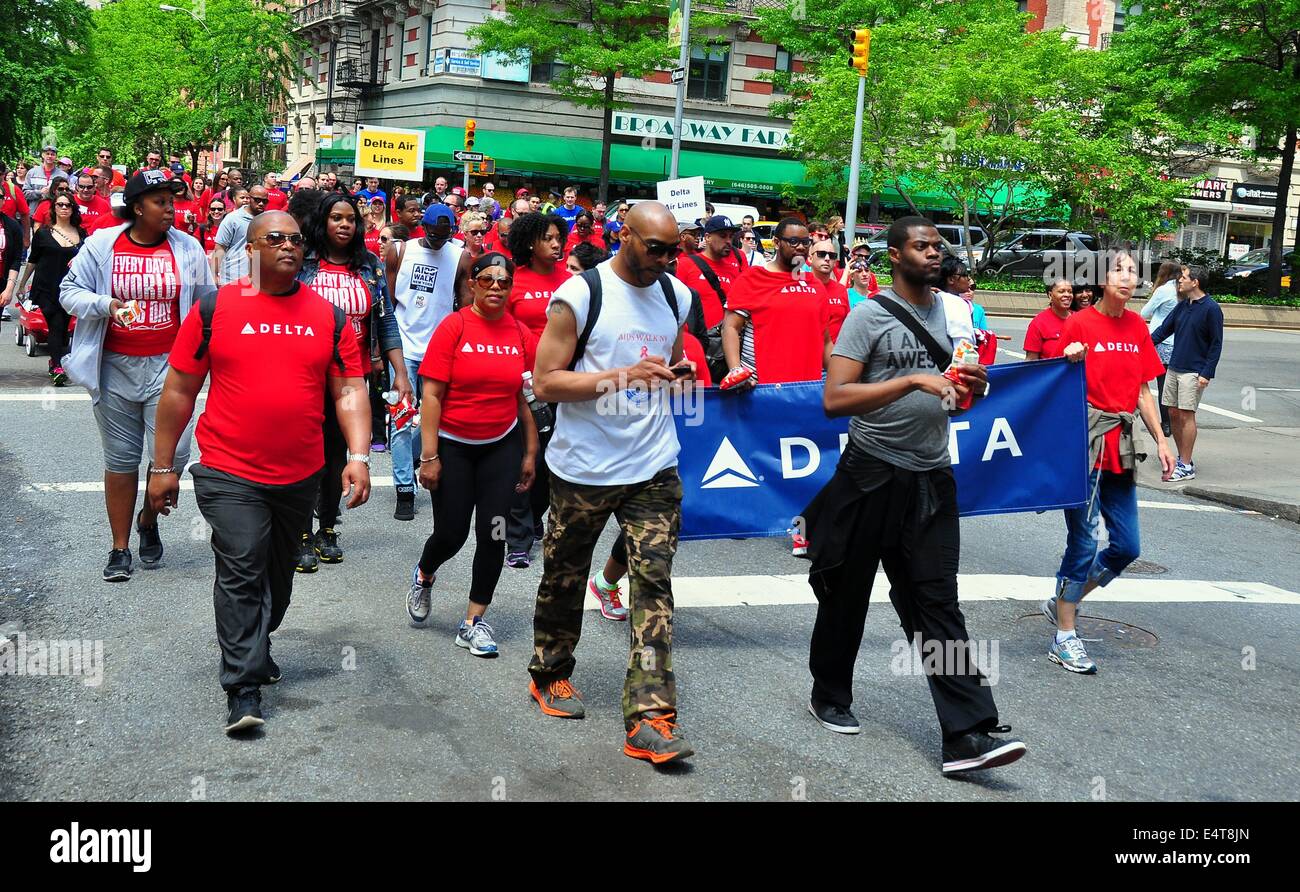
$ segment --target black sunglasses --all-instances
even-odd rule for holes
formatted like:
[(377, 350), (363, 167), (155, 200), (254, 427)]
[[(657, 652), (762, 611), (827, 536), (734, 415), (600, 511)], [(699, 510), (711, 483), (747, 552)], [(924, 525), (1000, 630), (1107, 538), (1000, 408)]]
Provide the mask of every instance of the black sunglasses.
[(817, 251), (813, 252), (813, 256), (822, 259), (828, 259), (833, 258), (836, 256), (834, 252), (830, 251)]
[(277, 231), (272, 231), (261, 237), (257, 240), (263, 241), (268, 245), (272, 247), (278, 247), (283, 246), (286, 241), (295, 247), (301, 247), (304, 243), (304, 236), (300, 233), (285, 233)]
[(794, 238), (782, 237), (779, 239), (793, 247), (809, 247), (814, 242), (810, 237), (801, 238)]
[(662, 257), (667, 256), (670, 260), (680, 256), (682, 249), (680, 243), (674, 243), (670, 245), (655, 241), (648, 241), (628, 225), (624, 225), (623, 229), (637, 237), (645, 247), (647, 254), (653, 257)]

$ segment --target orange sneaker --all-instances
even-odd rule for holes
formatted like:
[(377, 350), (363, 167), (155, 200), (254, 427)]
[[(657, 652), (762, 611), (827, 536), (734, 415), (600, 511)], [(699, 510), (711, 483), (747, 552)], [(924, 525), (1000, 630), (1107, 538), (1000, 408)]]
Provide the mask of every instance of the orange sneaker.
[(578, 719), (585, 717), (585, 708), (579, 694), (566, 679), (557, 679), (547, 684), (544, 691), (539, 690), (534, 679), (530, 681), (529, 693), (536, 700), (543, 714), (558, 717)]
[(628, 732), (624, 748), (625, 754), (631, 757), (649, 761), (656, 765), (675, 760), (683, 760), (693, 755), (694, 751), (676, 727), (676, 713), (668, 714), (638, 721)]

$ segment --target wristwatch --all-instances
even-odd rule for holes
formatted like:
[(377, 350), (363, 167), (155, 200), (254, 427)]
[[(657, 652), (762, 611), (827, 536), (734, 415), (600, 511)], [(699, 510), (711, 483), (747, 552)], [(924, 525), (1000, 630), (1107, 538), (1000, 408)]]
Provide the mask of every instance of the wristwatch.
[(370, 465), (370, 455), (367, 453), (349, 453), (346, 454), (346, 462), (352, 462), (354, 461), (364, 463), (369, 469)]

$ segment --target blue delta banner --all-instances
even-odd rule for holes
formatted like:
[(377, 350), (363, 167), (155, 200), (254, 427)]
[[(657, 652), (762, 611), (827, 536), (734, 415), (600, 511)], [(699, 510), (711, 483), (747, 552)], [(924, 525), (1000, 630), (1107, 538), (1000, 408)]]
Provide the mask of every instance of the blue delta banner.
[[(684, 487), (682, 539), (782, 536), (831, 476), (848, 439), (848, 418), (827, 419), (823, 411), (821, 381), (779, 385), (761, 385), (748, 393), (732, 395), (708, 388), (692, 412), (675, 416), (681, 447), (679, 471)], [(1084, 365), (1060, 359), (989, 367), (990, 395), (950, 421), (949, 441), (961, 512), (963, 516), (1058, 509), (1083, 505), (1087, 496), (1087, 443)]]

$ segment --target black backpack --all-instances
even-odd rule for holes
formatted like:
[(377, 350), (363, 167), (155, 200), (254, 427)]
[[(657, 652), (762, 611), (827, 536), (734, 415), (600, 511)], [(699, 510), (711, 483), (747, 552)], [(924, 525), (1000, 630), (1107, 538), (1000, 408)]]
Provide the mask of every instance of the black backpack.
[[(586, 323), (578, 338), (572, 360), (568, 367), (568, 371), (573, 371), (585, 352), (587, 344), (601, 312), (603, 291), (598, 267), (582, 272), (581, 277), (586, 281), (590, 291), (590, 297)], [(671, 279), (667, 274), (662, 274), (658, 280), (668, 305), (672, 310), (674, 322), (679, 318), (679, 308)]]
[[(202, 329), (201, 341), (194, 354), (194, 360), (200, 360), (206, 355), (211, 339), (213, 318), (215, 313), (217, 292), (213, 291), (200, 298), (199, 306)], [(333, 359), (337, 364), (341, 375), (346, 375), (346, 368), (339, 352), (339, 345), (341, 334), (347, 323), (346, 316), (341, 308), (331, 303), (334, 317), (333, 346)]]

